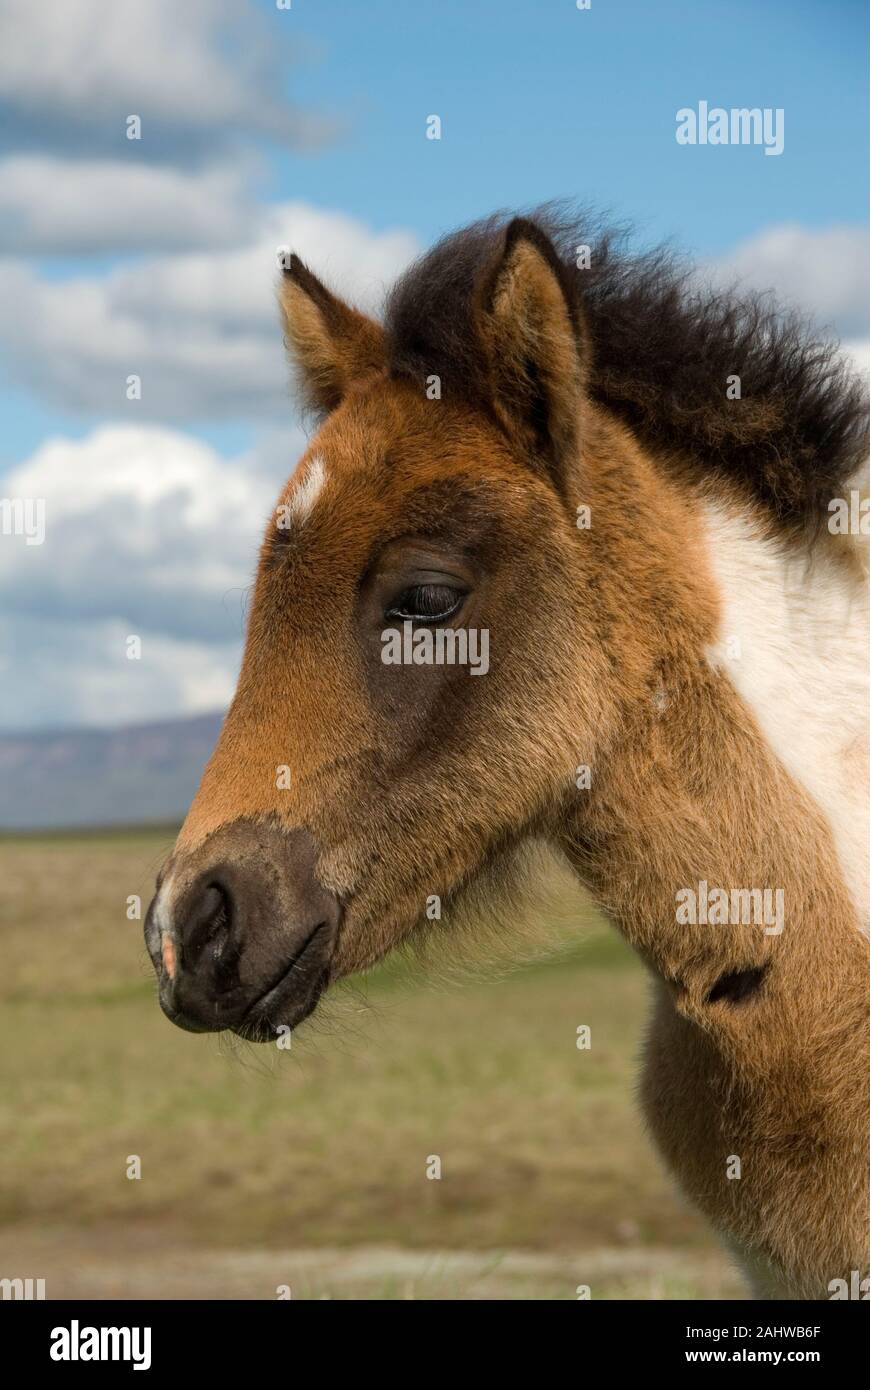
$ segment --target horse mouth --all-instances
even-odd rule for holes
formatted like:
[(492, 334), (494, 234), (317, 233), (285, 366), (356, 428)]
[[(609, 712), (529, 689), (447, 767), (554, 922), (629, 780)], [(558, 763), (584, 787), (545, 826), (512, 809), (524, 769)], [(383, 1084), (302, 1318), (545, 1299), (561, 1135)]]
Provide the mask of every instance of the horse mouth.
[(224, 996), (216, 996), (207, 1007), (191, 1013), (183, 1004), (179, 1007), (171, 992), (167, 992), (168, 978), (161, 970), (159, 960), (152, 955), (160, 982), (160, 1003), (164, 1013), (171, 1022), (185, 1031), (197, 1033), (232, 1032), (249, 1042), (278, 1042), (312, 1013), (329, 981), (334, 942), (334, 932), (329, 922), (322, 922), (314, 927), (289, 960), (252, 1001), (245, 1004)]
[(330, 924), (323, 921), (314, 928), (279, 975), (249, 1007), (240, 1021), (230, 1026), (232, 1031), (249, 1042), (278, 1042), (313, 1012), (329, 980), (332, 942)]

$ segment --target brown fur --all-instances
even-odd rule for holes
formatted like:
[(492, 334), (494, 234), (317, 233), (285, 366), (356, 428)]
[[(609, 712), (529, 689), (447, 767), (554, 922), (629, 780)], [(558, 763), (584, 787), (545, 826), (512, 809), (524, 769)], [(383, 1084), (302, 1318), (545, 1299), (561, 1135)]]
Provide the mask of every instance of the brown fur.
[[(311, 399), (328, 415), (299, 471), (317, 454), (325, 461), (326, 483), (309, 516), (285, 534), (270, 528), (264, 541), (239, 688), (175, 851), (176, 864), (237, 820), (306, 828), (319, 846), (319, 876), (344, 907), (332, 978), (366, 967), (425, 925), (426, 898), (444, 897), (443, 940), (463, 896), (533, 835), (557, 846), (652, 970), (658, 992), (643, 1081), (643, 1104), (657, 1143), (687, 1192), (726, 1236), (763, 1270), (758, 1291), (824, 1297), (830, 1280), (870, 1267), (868, 943), (861, 935), (825, 819), (775, 759), (733, 687), (703, 657), (718, 635), (719, 599), (706, 565), (701, 500), (712, 491), (726, 506), (757, 506), (770, 524), (806, 527), (829, 483), (851, 464), (858, 417), (850, 418), (817, 478), (806, 452), (837, 433), (824, 383), (854, 412), (856, 396), (812, 353), (799, 359), (773, 334), (766, 374), (744, 317), (708, 304), (703, 328), (670, 346), (660, 371), (670, 372), (718, 326), (728, 343), (709, 350), (721, 364), (739, 348), (763, 386), (741, 415), (691, 404), (705, 367), (696, 362), (683, 400), (678, 375), (656, 396), (646, 334), (679, 322), (676, 285), (655, 262), (593, 289), (588, 305), (540, 227), (474, 229), (395, 292), (385, 332), (338, 302), (296, 261), (285, 278), (282, 297), (289, 338)], [(478, 680), (462, 669), (383, 668), (376, 639), (391, 578), (420, 546), (471, 579), (462, 622), (491, 632), (492, 669)], [(677, 926), (675, 892), (704, 878), (714, 885), (782, 885), (790, 908), (786, 932), (775, 938), (754, 927)], [(444, 372), (443, 399), (426, 399), (425, 378)], [(802, 383), (810, 397), (798, 420), (788, 394)], [(293, 766), (291, 790), (275, 788), (276, 764)], [(577, 764), (593, 767), (592, 789), (576, 789)], [(424, 316), (440, 288), (447, 296), (435, 324)], [(728, 1156), (740, 1156), (742, 1179), (726, 1178)], [(591, 506), (591, 530), (575, 525), (579, 505)], [(751, 486), (747, 469), (754, 450), (760, 469)], [(715, 446), (703, 470), (697, 452)]]

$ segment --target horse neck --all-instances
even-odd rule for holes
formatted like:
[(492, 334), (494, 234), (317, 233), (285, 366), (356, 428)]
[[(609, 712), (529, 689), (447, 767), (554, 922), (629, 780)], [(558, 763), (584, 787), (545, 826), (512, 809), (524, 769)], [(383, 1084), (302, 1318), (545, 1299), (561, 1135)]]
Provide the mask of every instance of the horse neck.
[[(609, 699), (613, 716), (592, 772), (590, 790), (579, 793), (561, 839), (569, 860), (603, 908), (663, 982), (678, 1013), (697, 1022), (747, 1069), (760, 1048), (768, 1061), (773, 1050), (792, 1052), (815, 1029), (817, 1057), (843, 1043), (842, 1029), (860, 1033), (870, 951), (840, 869), (830, 828), (818, 806), (778, 761), (731, 682), (705, 655), (719, 638), (720, 603), (704, 550), (702, 507), (664, 477), (623, 431), (604, 423), (593, 434), (602, 457), (620, 461), (587, 468), (585, 487), (594, 493), (589, 539), (606, 620), (601, 627), (614, 675)], [(679, 920), (678, 907), (690, 891), (702, 898), (705, 886), (716, 890), (770, 893), (769, 905), (782, 904), (782, 921), (698, 921)], [(759, 987), (776, 1004), (777, 1031), (770, 1030), (770, 1011), (744, 1008), (745, 993)]]

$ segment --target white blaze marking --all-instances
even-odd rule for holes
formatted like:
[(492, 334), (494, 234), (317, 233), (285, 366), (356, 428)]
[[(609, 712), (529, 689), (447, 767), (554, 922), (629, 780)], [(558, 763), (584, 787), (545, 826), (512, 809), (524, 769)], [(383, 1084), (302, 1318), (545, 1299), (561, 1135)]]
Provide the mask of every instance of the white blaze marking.
[(294, 491), (288, 503), (288, 510), (291, 516), (301, 523), (309, 516), (322, 490), (326, 477), (324, 461), (320, 455), (314, 455), (310, 461), (302, 479)]
[(169, 907), (171, 900), (171, 890), (173, 875), (169, 874), (163, 882), (157, 896), (154, 914), (155, 923), (161, 936), (171, 934), (171, 915), (169, 911)]
[(160, 951), (165, 971), (171, 980), (175, 978), (177, 962), (177, 952), (171, 912), (172, 873), (164, 881), (158, 893), (155, 905), (154, 918), (158, 933)]
[(711, 664), (729, 678), (752, 711), (768, 743), (789, 773), (808, 791), (828, 819), (837, 849), (843, 878), (850, 890), (862, 928), (870, 934), (870, 658), (870, 584), (837, 567), (827, 555), (793, 555), (758, 533), (749, 518), (709, 506), (710, 558), (723, 606), (718, 651), (736, 637), (733, 659), (711, 658)]

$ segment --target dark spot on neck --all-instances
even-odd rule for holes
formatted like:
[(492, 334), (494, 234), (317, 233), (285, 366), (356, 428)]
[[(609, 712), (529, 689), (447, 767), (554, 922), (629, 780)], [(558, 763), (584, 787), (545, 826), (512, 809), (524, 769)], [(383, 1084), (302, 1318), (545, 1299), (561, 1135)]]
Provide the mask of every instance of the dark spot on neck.
[(706, 999), (706, 1003), (725, 1002), (732, 1004), (743, 1004), (757, 993), (766, 975), (768, 966), (764, 965), (737, 971), (730, 971), (720, 976), (709, 992)]

